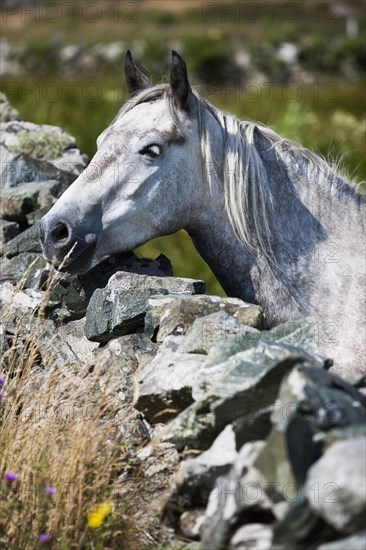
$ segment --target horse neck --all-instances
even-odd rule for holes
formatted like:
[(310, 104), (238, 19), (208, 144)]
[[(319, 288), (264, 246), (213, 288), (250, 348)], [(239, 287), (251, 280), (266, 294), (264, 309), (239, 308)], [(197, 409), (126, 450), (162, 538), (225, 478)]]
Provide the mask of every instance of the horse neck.
[[(311, 157), (296, 156), (289, 152), (280, 155), (269, 141), (259, 131), (255, 137), (254, 145), (263, 164), (262, 174), (267, 176), (259, 183), (270, 198), (270, 207), (266, 206), (266, 222), (270, 230), (265, 240), (272, 255), (272, 266), (268, 262), (265, 254), (255, 254), (239, 240), (234, 231), (225, 204), (225, 177), (217, 171), (218, 176), (212, 179), (210, 188), (202, 184), (204, 198), (200, 212), (191, 228), (187, 228), (199, 252), (209, 265), (228, 294), (235, 295), (249, 301), (259, 301), (261, 278), (271, 285), (276, 279), (281, 287), (288, 287), (291, 293), (297, 275), (296, 265), (313, 273), (317, 268), (312, 259), (317, 245), (326, 243), (331, 239), (344, 238), (339, 231), (339, 216), (343, 216), (351, 229), (354, 224), (354, 217), (358, 210), (359, 197), (343, 180), (330, 171), (323, 171)], [(213, 152), (212, 157), (216, 159), (222, 158), (225, 141), (222, 137), (222, 129), (215, 128), (216, 121), (211, 122)], [(249, 222), (249, 226), (255, 234), (255, 227), (260, 226), (260, 216), (254, 224)]]
[(253, 257), (248, 252), (236, 235), (228, 215), (225, 205), (224, 180), (223, 164), (225, 140), (225, 133), (213, 114), (203, 108), (199, 115), (203, 133), (205, 138), (210, 145), (210, 151), (209, 158), (203, 150), (202, 159), (202, 180), (199, 184), (201, 191), (200, 199), (193, 210), (194, 214), (191, 218), (189, 225), (185, 228), (191, 237), (196, 248), (202, 257), (210, 267), (227, 294), (231, 296), (237, 296), (247, 301), (254, 302), (255, 294), (249, 278), (243, 278), (243, 273), (249, 272), (253, 262)]
[(211, 194), (205, 202), (205, 206), (186, 229), (199, 253), (212, 270), (221, 285), (229, 296), (235, 296), (252, 303), (256, 301), (255, 292), (250, 277), (243, 277), (243, 273), (249, 273), (253, 263), (253, 257), (246, 249), (235, 234), (223, 205), (223, 197), (219, 195), (216, 201)]
[[(311, 228), (322, 227), (329, 237), (338, 229), (340, 216), (354, 226), (356, 218), (362, 218), (363, 199), (345, 179), (336, 173), (336, 170), (315, 154), (293, 144), (286, 150), (289, 142), (285, 143), (284, 148), (279, 144), (280, 153), (264, 136), (257, 136), (256, 145), (268, 175), (267, 185), (269, 185), (271, 195), (278, 208), (274, 208), (275, 212), (275, 221), (290, 217), (302, 222), (302, 218), (298, 219), (300, 207)], [(294, 229), (298, 230), (295, 224)]]

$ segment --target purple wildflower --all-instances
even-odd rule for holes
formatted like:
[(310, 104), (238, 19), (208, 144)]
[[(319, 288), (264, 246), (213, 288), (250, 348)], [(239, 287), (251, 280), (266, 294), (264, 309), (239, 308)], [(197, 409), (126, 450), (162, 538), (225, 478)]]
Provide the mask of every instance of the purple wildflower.
[(39, 542), (46, 543), (44, 542), (49, 542), (51, 539), (51, 537), (45, 533), (41, 533), (39, 536)]
[(5, 376), (1, 375), (0, 376), (0, 386), (4, 385), (6, 380)]
[(56, 493), (56, 488), (48, 486), (48, 487), (45, 488), (45, 493), (48, 495), (52, 495)]
[(12, 472), (5, 472), (4, 477), (7, 482), (15, 482), (19, 480), (19, 476)]

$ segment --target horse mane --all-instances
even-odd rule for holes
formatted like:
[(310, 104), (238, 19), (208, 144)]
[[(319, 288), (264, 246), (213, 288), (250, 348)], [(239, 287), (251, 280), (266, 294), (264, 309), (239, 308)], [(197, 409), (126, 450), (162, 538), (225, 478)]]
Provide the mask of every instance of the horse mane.
[[(202, 155), (206, 165), (210, 167), (215, 165), (211, 152), (210, 139), (207, 128), (207, 111), (214, 117), (222, 131), (224, 139), (224, 157), (222, 178), (224, 189), (226, 210), (233, 228), (240, 241), (250, 249), (255, 249), (273, 263), (274, 259), (271, 248), (271, 229), (269, 223), (268, 211), (273, 208), (273, 203), (270, 185), (271, 174), (269, 174), (257, 145), (257, 139), (263, 139), (268, 145), (268, 150), (273, 149), (279, 162), (283, 162), (287, 168), (287, 173), (290, 180), (289, 168), (301, 164), (301, 179), (305, 182), (327, 180), (330, 188), (340, 195), (353, 196), (359, 202), (364, 202), (365, 197), (356, 191), (356, 183), (348, 181), (339, 174), (339, 163), (329, 164), (324, 158), (293, 141), (282, 137), (272, 129), (256, 122), (239, 120), (236, 116), (223, 113), (195, 93), (198, 103), (198, 116)], [(206, 173), (206, 179), (210, 185), (213, 177), (218, 174), (210, 169)]]
[[(307, 181), (318, 180), (320, 175), (329, 180), (331, 184), (341, 188), (343, 192), (354, 194), (361, 202), (362, 196), (355, 191), (354, 187), (337, 173), (338, 166), (331, 165), (320, 156), (295, 142), (282, 137), (269, 127), (252, 121), (241, 121), (233, 115), (223, 113), (193, 90), (198, 121), (204, 181), (211, 187), (215, 178), (223, 183), (226, 210), (235, 233), (241, 242), (250, 250), (254, 250), (273, 262), (270, 242), (271, 230), (268, 221), (268, 211), (274, 207), (269, 183), (270, 177), (255, 143), (256, 137), (265, 139), (281, 161), (289, 162), (288, 155), (301, 164), (305, 171), (304, 177)], [(182, 130), (177, 107), (169, 84), (163, 83), (144, 90), (127, 100), (118, 113), (113, 122), (138, 105), (163, 98), (167, 99), (171, 115), (176, 125)], [(221, 163), (213, 158), (210, 133), (208, 127), (208, 114), (213, 116), (222, 132), (224, 144), (224, 156)]]

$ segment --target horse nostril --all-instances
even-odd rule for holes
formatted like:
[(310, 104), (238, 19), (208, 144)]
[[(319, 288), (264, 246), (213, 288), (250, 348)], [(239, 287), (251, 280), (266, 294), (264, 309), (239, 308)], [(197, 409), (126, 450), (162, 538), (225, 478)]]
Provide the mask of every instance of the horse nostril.
[(54, 228), (51, 232), (51, 238), (54, 243), (55, 244), (59, 243), (63, 243), (63, 244), (68, 240), (70, 236), (70, 232), (68, 227), (65, 223), (59, 222)]

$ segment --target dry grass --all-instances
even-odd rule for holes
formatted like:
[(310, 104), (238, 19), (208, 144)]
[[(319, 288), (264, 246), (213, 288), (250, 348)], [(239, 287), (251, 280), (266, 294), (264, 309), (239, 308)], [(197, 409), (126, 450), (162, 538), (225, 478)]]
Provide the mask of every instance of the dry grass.
[[(18, 322), (11, 347), (3, 356), (1, 371), (4, 378), (0, 408), (0, 518), (0, 548), (31, 550), (43, 546), (62, 550), (78, 548), (132, 550), (139, 547), (136, 541), (136, 529), (129, 511), (134, 505), (134, 494), (130, 495), (127, 503), (118, 498), (122, 487), (121, 475), (128, 469), (128, 460), (121, 434), (122, 417), (113, 392), (101, 388), (98, 364), (91, 373), (71, 363), (57, 369), (51, 352), (46, 358), (40, 352), (42, 341), (42, 306), (37, 317), (26, 316)], [(111, 503), (112, 509), (97, 529), (88, 526), (88, 515), (97, 505), (106, 502)], [(52, 538), (49, 542), (41, 543), (38, 536), (43, 533)], [(8, 482), (5, 475), (10, 472), (16, 474), (17, 480)], [(47, 494), (47, 487), (56, 489), (55, 494)]]

